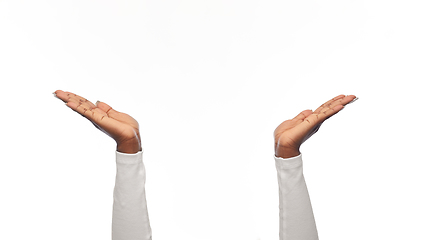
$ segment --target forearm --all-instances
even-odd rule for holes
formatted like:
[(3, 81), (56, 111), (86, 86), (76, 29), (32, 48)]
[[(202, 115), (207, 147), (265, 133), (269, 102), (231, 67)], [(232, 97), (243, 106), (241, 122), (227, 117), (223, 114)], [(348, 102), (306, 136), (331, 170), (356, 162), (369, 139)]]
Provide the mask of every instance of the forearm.
[(279, 195), (280, 221), (280, 240), (317, 240), (318, 236), (315, 221), (309, 196), (303, 174), (302, 157), (303, 156), (299, 155), (289, 159), (284, 159), (275, 157), (277, 171), (278, 175)]
[(116, 152), (116, 158), (117, 170), (116, 181), (114, 191), (113, 216), (112, 223), (112, 240), (151, 240), (151, 231), (147, 208), (145, 189), (145, 170), (142, 158), (142, 151), (135, 154), (128, 154)]

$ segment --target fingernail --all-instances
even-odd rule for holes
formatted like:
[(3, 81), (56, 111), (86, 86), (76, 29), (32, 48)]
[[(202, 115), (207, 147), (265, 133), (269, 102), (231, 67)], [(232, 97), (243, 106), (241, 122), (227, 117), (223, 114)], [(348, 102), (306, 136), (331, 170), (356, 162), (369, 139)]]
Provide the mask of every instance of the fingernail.
[(96, 101), (96, 104), (95, 104), (97, 107), (98, 103), (100, 103), (100, 101)]
[(53, 92), (54, 97), (59, 99), (57, 96), (55, 92)]
[(354, 102), (360, 98), (357, 97), (350, 102), (345, 105), (350, 104)]

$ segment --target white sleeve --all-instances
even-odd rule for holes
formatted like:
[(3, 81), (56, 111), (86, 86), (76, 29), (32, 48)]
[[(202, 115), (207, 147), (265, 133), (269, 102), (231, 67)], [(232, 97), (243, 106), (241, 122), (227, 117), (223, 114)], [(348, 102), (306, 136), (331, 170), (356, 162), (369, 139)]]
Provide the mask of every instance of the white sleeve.
[(142, 151), (135, 154), (129, 154), (121, 153), (116, 151), (116, 157), (117, 171), (114, 192), (113, 212), (112, 223), (112, 240), (152, 240), (151, 231), (147, 208), (145, 192), (145, 170), (142, 158)]
[(287, 159), (279, 158), (274, 156), (278, 175), (279, 195), (280, 225), (280, 240), (318, 240), (318, 235), (309, 195), (303, 174), (302, 155), (300, 155), (295, 157)]

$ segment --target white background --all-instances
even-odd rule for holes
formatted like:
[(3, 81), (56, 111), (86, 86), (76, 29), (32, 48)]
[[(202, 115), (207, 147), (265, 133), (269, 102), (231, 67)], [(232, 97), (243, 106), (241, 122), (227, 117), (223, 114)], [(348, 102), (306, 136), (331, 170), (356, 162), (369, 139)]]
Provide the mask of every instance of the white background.
[(304, 172), (312, 202), (320, 238), (325, 240), (374, 239), (424, 239), (423, 224), (424, 211), (422, 139), (423, 132), (422, 89), (424, 56), (423, 7), (419, 1), (366, 0), (302, 0), (298, 1), (264, 0), (78, 0), (46, 1), (0, 0), (0, 55), (2, 152), (0, 174), (0, 239), (110, 239), (113, 188), (115, 173), (115, 142), (53, 96), (52, 92), (58, 89), (74, 92), (92, 101), (101, 100), (137, 119), (140, 123), (147, 177), (146, 192), (154, 240), (278, 240), (278, 188), (273, 156), (273, 131), (282, 121), (294, 117), (302, 110), (313, 109), (339, 94), (354, 94), (360, 99), (323, 124), (319, 132), (303, 145)]

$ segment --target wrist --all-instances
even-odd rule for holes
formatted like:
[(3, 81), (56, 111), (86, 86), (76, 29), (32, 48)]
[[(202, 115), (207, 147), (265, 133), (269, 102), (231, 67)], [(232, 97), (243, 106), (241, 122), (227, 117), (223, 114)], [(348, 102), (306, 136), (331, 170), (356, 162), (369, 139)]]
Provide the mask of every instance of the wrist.
[(300, 155), (300, 150), (297, 148), (293, 148), (277, 147), (275, 150), (275, 155), (276, 157), (285, 158), (289, 158), (296, 157), (296, 156)]
[(137, 139), (133, 139), (133, 140), (121, 142), (117, 142), (117, 151), (123, 153), (132, 154), (137, 153), (142, 150), (140, 141)]

